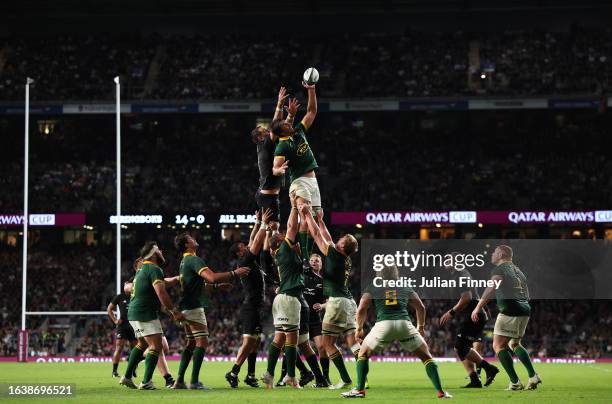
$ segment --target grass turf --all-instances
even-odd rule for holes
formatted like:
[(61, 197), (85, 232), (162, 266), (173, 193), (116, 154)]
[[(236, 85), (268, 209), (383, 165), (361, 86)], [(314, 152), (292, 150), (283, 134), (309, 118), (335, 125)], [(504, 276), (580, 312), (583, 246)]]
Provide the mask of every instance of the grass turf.
[[(130, 390), (118, 384), (118, 379), (111, 378), (111, 363), (6, 363), (0, 364), (0, 383), (76, 383), (76, 395), (72, 400), (28, 397), (28, 402), (66, 401), (84, 403), (134, 403), (169, 402), (178, 403), (201, 399), (216, 403), (242, 403), (305, 402), (344, 402), (339, 396), (341, 391), (334, 390), (305, 388), (301, 390), (279, 388), (268, 391), (263, 388), (255, 389), (245, 385), (242, 381), (246, 374), (246, 365), (240, 374), (241, 382), (238, 389), (230, 389), (223, 376), (231, 367), (231, 363), (205, 362), (202, 367), (201, 380), (214, 390), (208, 392), (194, 391), (174, 391), (161, 388), (156, 391), (146, 391)], [(587, 400), (591, 402), (609, 402), (612, 395), (612, 364), (535, 364), (536, 370), (544, 381), (536, 391), (504, 392), (509, 380), (502, 370), (491, 387), (480, 389), (463, 389), (459, 387), (467, 383), (461, 363), (440, 363), (439, 368), (444, 388), (448, 390), (457, 402), (488, 403), (506, 402), (519, 403), (567, 403)], [(435, 399), (435, 392), (420, 363), (370, 363), (369, 381), (372, 387), (367, 393), (366, 402), (394, 403), (408, 400), (420, 402)], [(526, 384), (527, 376), (522, 365), (516, 364), (520, 379)], [(163, 386), (163, 380), (156, 370), (154, 381), (158, 387)], [(265, 371), (265, 363), (257, 362), (257, 377)], [(356, 378), (354, 362), (349, 362), (347, 366), (352, 377)], [(171, 370), (175, 375), (179, 362), (169, 362)], [(338, 376), (332, 364), (332, 381), (338, 381)], [(23, 399), (12, 399), (2, 396), (0, 402), (10, 402)], [(141, 378), (144, 369), (142, 362), (138, 369)], [(122, 361), (119, 372), (125, 369), (126, 363)], [(187, 381), (191, 372), (188, 368)]]

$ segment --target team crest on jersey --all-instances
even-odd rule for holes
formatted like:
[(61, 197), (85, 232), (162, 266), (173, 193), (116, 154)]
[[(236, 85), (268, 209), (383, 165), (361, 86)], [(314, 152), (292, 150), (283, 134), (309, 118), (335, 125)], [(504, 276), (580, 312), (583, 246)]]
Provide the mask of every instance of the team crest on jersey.
[(309, 144), (304, 142), (299, 145), (296, 152), (297, 156), (302, 156), (306, 154), (309, 148)]

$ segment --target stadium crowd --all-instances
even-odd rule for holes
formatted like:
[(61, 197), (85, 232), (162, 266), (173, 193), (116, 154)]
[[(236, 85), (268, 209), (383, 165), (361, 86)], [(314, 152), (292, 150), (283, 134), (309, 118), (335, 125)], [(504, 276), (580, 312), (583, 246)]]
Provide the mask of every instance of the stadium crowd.
[[(228, 100), (263, 99), (274, 93), (279, 83), (289, 84), (308, 65), (318, 66), (323, 78), (334, 78), (319, 94), (324, 97), (424, 97), (475, 94), (518, 95), (553, 94), (600, 94), (610, 89), (612, 74), (611, 61), (610, 31), (574, 28), (569, 32), (512, 31), (496, 33), (450, 33), (408, 32), (402, 35), (385, 33), (339, 34), (331, 38), (294, 35), (283, 36), (264, 34), (223, 34), (125, 36), (102, 36), (50, 35), (44, 38), (6, 37), (0, 44), (5, 63), (0, 63), (0, 99), (21, 100), (23, 96), (23, 80), (27, 76), (37, 79), (31, 98), (38, 100), (108, 100), (113, 98), (113, 77), (120, 74), (127, 96), (132, 99)], [(478, 76), (485, 71), (492, 80), (476, 86), (468, 86), (470, 74)], [(470, 66), (470, 45), (478, 48), (480, 65)]]

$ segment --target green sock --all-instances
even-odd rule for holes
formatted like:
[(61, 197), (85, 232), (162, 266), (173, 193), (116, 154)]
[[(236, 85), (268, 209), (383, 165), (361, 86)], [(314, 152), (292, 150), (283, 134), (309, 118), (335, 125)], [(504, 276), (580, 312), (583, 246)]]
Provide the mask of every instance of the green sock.
[(133, 373), (143, 356), (143, 351), (137, 344), (131, 351), (129, 356), (128, 363), (125, 373), (125, 378), (132, 378)]
[(366, 355), (358, 358), (356, 366), (357, 376), (357, 381), (356, 390), (364, 390), (368, 372), (369, 372), (369, 359)]
[(270, 375), (274, 375), (274, 373), (275, 367), (279, 357), (281, 350), (278, 346), (273, 343), (271, 343), (268, 350), (268, 357), (267, 370)]
[(181, 383), (184, 383), (184, 376), (188, 367), (189, 363), (191, 360), (193, 354), (192, 350), (186, 348), (182, 353), (179, 367), (177, 381)]
[(143, 383), (147, 383), (151, 380), (159, 358), (159, 353), (154, 350), (149, 350), (145, 360), (145, 371), (143, 381)]
[(497, 356), (499, 360), (509, 377), (512, 383), (518, 383), (519, 379), (514, 368), (512, 356), (512, 351), (508, 348), (505, 349), (498, 352)]
[(424, 362), (426, 372), (431, 381), (435, 388), (439, 392), (443, 392), (441, 381), (439, 376), (438, 367), (437, 363), (432, 359), (431, 359)]
[(528, 372), (528, 376), (531, 377), (535, 376), (536, 372), (535, 371), (529, 355), (526, 349), (521, 345), (519, 345), (518, 348), (514, 349), (514, 352), (521, 362), (524, 365)]
[(199, 380), (199, 376), (205, 352), (205, 348), (201, 347), (196, 347), (193, 352), (193, 363), (191, 379), (191, 384), (196, 384)]
[(297, 351), (297, 347), (294, 345), (288, 345), (286, 344), (284, 348), (284, 352), (287, 363), (287, 375), (292, 378), (296, 377), (295, 376), (296, 363)]
[(334, 364), (339, 372), (341, 378), (343, 382), (347, 383), (351, 383), (352, 382), (344, 363), (343, 357), (339, 351), (337, 351), (329, 357), (330, 359)]

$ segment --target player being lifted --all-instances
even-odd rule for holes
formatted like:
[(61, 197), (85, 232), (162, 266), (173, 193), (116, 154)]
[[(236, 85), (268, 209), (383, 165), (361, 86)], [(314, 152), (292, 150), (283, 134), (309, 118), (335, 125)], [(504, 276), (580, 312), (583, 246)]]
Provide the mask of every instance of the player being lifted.
[(273, 210), (269, 207), (262, 215), (258, 210), (256, 214), (257, 220), (250, 237), (248, 247), (242, 242), (235, 243), (231, 249), (232, 254), (239, 260), (239, 266), (251, 268), (249, 274), (241, 280), (245, 294), (243, 302), (240, 308), (240, 317), (243, 329), (242, 344), (237, 354), (236, 361), (230, 372), (226, 373), (225, 377), (232, 388), (238, 388), (238, 375), (242, 365), (248, 358), (248, 372), (244, 381), (248, 386), (259, 387), (255, 372), (257, 353), (259, 347), (262, 330), (261, 312), (265, 294), (265, 287), (264, 276), (257, 262), (265, 240), (268, 228), (273, 219)]
[(295, 192), (298, 198), (298, 204), (309, 202), (316, 212), (321, 208), (321, 199), (316, 176), (314, 171), (318, 166), (313, 153), (306, 138), (306, 133), (311, 126), (317, 114), (317, 103), (315, 85), (302, 84), (308, 90), (308, 98), (307, 111), (301, 122), (294, 128), (289, 122), (276, 119), (271, 124), (271, 133), (279, 138), (274, 155), (274, 163), (272, 172), (276, 176), (283, 176), (288, 168), (291, 182), (289, 192)]
[[(259, 209), (272, 209), (272, 221), (276, 222), (277, 229), (280, 221), (280, 209), (279, 196), (282, 176), (273, 175), (272, 171), (274, 158), (274, 152), (277, 144), (278, 136), (274, 135), (270, 130), (262, 126), (257, 126), (251, 133), (251, 139), (257, 146), (257, 152), (259, 175), (259, 187), (256, 194), (256, 202)], [(289, 96), (286, 92), (285, 87), (280, 87), (276, 109), (273, 118), (273, 122), (277, 121), (282, 122), (284, 101)], [(289, 99), (288, 114), (284, 122), (291, 126), (299, 106), (296, 98)]]
[(119, 383), (130, 388), (137, 388), (132, 380), (132, 376), (136, 367), (143, 356), (145, 349), (149, 348), (145, 361), (145, 368), (144, 377), (138, 388), (148, 390), (155, 389), (152, 379), (153, 372), (157, 364), (159, 355), (163, 350), (162, 336), (163, 332), (159, 318), (160, 302), (176, 321), (184, 320), (185, 316), (175, 308), (165, 288), (164, 275), (159, 265), (165, 262), (163, 255), (156, 242), (147, 242), (141, 250), (140, 256), (143, 260), (142, 266), (136, 274), (132, 288), (130, 304), (128, 310), (128, 318), (137, 338), (138, 342), (129, 355), (128, 365), (125, 374)]
[[(115, 350), (112, 357), (113, 368), (112, 375), (114, 377), (119, 377), (117, 370), (126, 341), (130, 346), (133, 349), (137, 342), (134, 332), (127, 319), (127, 315), (130, 296), (125, 291), (115, 296), (108, 306), (107, 309), (108, 316), (115, 325), (116, 329), (116, 335)], [(115, 311), (118, 307), (119, 311), (119, 317), (116, 316)]]
[[(364, 398), (366, 378), (369, 370), (369, 357), (374, 353), (378, 352), (393, 341), (398, 341), (403, 349), (414, 353), (423, 362), (427, 374), (436, 389), (438, 398), (452, 398), (452, 396), (443, 390), (440, 379), (437, 365), (429, 351), (428, 346), (423, 338), (426, 311), (425, 307), (417, 294), (410, 288), (388, 288), (384, 290), (376, 290), (372, 288), (362, 295), (357, 313), (357, 337), (362, 343), (357, 362), (357, 384), (355, 388), (341, 395), (346, 398)], [(376, 311), (376, 323), (364, 339), (364, 325), (367, 318), (368, 309), (373, 303)], [(396, 267), (385, 267), (382, 272), (382, 278), (388, 280), (397, 280), (399, 276)], [(415, 310), (417, 319), (417, 329), (413, 325), (407, 307), (409, 305)]]
[[(180, 307), (184, 319), (186, 338), (187, 343), (182, 353), (177, 380), (174, 385), (174, 389), (188, 389), (205, 390), (209, 389), (199, 381), (199, 375), (208, 342), (208, 330), (204, 308), (206, 303), (204, 293), (204, 281), (210, 284), (231, 281), (237, 278), (245, 276), (249, 273), (250, 269), (245, 266), (228, 272), (216, 273), (207, 266), (202, 258), (196, 255), (199, 245), (193, 237), (186, 233), (181, 233), (175, 237), (174, 243), (182, 257), (179, 269), (180, 273), (181, 296)], [(189, 363), (193, 357), (193, 364), (190, 384), (186, 385), (184, 381), (184, 376)]]
[(349, 386), (352, 382), (344, 363), (343, 357), (336, 344), (339, 335), (345, 335), (351, 346), (351, 350), (355, 353), (359, 351), (359, 344), (354, 340), (356, 315), (356, 304), (349, 289), (348, 282), (352, 264), (350, 256), (358, 251), (358, 243), (354, 236), (348, 234), (340, 238), (334, 243), (326, 227), (321, 214), (317, 215), (318, 223), (312, 215), (309, 204), (300, 205), (301, 218), (307, 223), (309, 231), (319, 249), (325, 257), (323, 281), (323, 293), (328, 299), (325, 305), (325, 314), (322, 322), (323, 344), (330, 360), (334, 363), (340, 374), (342, 381), (329, 388), (339, 389)]
[(490, 258), (494, 266), (491, 279), (502, 282), (497, 290), (492, 287), (487, 288), (483, 293), (482, 297), (472, 312), (471, 317), (474, 322), (479, 321), (479, 312), (495, 292), (499, 313), (494, 326), (493, 348), (500, 362), (509, 376), (511, 382), (507, 390), (521, 390), (525, 387), (520, 381), (514, 368), (512, 352), (516, 355), (527, 370), (529, 378), (526, 389), (536, 389), (541, 380), (539, 376), (535, 371), (528, 352), (521, 344), (521, 339), (524, 334), (528, 323), (531, 310), (529, 302), (529, 292), (525, 275), (513, 262), (513, 249), (506, 245), (498, 245)]
[[(493, 381), (500, 369), (490, 364), (473, 348), (473, 344), (482, 341), (483, 331), (489, 317), (485, 306), (480, 310), (477, 322), (473, 322), (470, 317), (473, 310), (477, 305), (479, 297), (478, 292), (475, 287), (463, 286), (456, 286), (452, 292), (454, 296), (460, 295), (459, 301), (449, 310), (440, 317), (440, 325), (443, 326), (451, 320), (454, 316), (458, 315), (460, 323), (454, 346), (455, 351), (462, 362), (470, 378), (470, 382), (464, 387), (469, 388), (482, 388), (482, 383), (477, 372), (477, 367), (484, 369), (486, 374), (485, 386), (489, 386)], [(471, 275), (467, 269), (457, 270), (453, 265), (446, 268), (450, 273), (451, 278), (455, 280), (455, 285), (462, 285), (458, 278), (471, 278)]]
[(272, 311), (275, 330), (274, 340), (270, 345), (268, 352), (268, 361), (267, 370), (262, 377), (267, 388), (274, 388), (274, 372), (283, 344), (285, 357), (287, 358), (287, 375), (284, 380), (286, 385), (296, 388), (301, 388), (295, 377), (295, 366), (297, 353), (298, 333), (300, 322), (300, 313), (301, 305), (299, 300), (304, 287), (304, 279), (302, 262), (299, 243), (295, 243), (298, 230), (298, 213), (296, 203), (296, 196), (292, 192), (290, 196), (292, 207), (288, 220), (286, 234), (278, 233), (274, 234), (270, 243), (273, 258), (278, 269), (280, 286), (273, 302)]

